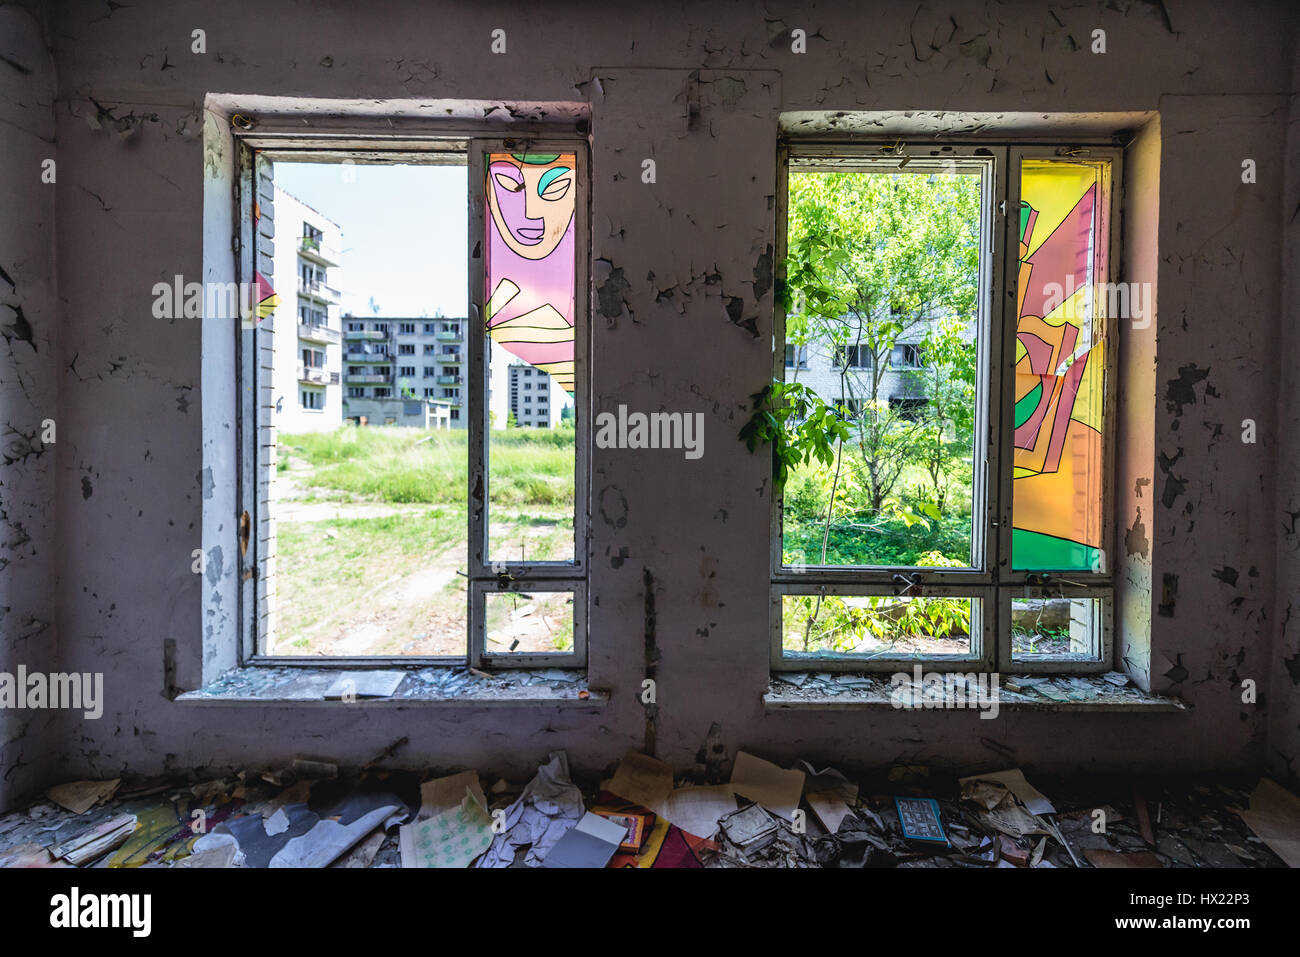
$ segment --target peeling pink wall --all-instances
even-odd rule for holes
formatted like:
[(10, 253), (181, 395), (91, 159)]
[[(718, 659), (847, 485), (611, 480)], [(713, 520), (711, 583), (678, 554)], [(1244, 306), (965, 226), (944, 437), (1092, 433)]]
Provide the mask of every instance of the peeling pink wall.
[[(591, 17), (574, 5), (453, 4), (318, 5), (237, 0), (229, 5), (57, 3), (51, 33), (58, 73), (59, 396), (57, 602), (63, 667), (105, 671), (109, 710), (100, 722), (69, 722), (58, 759), (63, 775), (258, 764), (303, 753), (362, 763), (404, 735), (399, 764), (523, 772), (553, 748), (567, 748), (576, 767), (601, 768), (647, 740), (646, 714), (637, 700), (649, 640), (658, 656), (655, 750), (684, 769), (696, 760), (714, 723), (723, 747), (865, 765), (901, 759), (964, 767), (1017, 764), (1048, 769), (1257, 768), (1265, 760), (1265, 720), (1240, 700), (1239, 679), (1278, 672), (1275, 600), (1298, 583), (1293, 537), (1285, 579), (1274, 581), (1282, 500), (1294, 500), (1295, 440), (1278, 481), (1283, 209), (1295, 208), (1294, 176), (1284, 195), (1285, 130), (1294, 95), (1295, 17), (1285, 2), (1240, 4), (1080, 4), (1050, 11), (1035, 4), (632, 5)], [(614, 692), (603, 711), (183, 707), (164, 698), (164, 640), (198, 655), (201, 589), (188, 567), (201, 527), (200, 323), (151, 317), (151, 284), (202, 267), (202, 100), (208, 92), (301, 96), (590, 100), (593, 120), (593, 278), (602, 297), (592, 325), (596, 412), (617, 406), (705, 413), (705, 457), (595, 449), (592, 484), (591, 681)], [(1152, 683), (1195, 704), (1192, 713), (1160, 716), (1013, 714), (982, 722), (973, 713), (763, 714), (767, 672), (769, 463), (735, 441), (750, 395), (769, 377), (772, 300), (764, 263), (775, 237), (775, 138), (780, 111), (782, 110), (1160, 111), (1157, 394), (1125, 396), (1154, 406), (1153, 484), (1142, 492), (1152, 575)], [(1297, 754), (1294, 713), (1273, 727), (1291, 758)], [(1243, 447), (1238, 422), (1256, 418), (1260, 442)], [(507, 30), (508, 54), (489, 54), (491, 29)], [(1240, 183), (1242, 158), (1258, 161), (1258, 184)], [(1089, 53), (1092, 29), (1107, 30), (1108, 54)], [(790, 53), (791, 29), (807, 30), (808, 53)], [(658, 183), (640, 182), (641, 159), (656, 159)], [(192, 29), (207, 30), (207, 54), (190, 53)], [(50, 337), (48, 313), (35, 325), (38, 341)]]

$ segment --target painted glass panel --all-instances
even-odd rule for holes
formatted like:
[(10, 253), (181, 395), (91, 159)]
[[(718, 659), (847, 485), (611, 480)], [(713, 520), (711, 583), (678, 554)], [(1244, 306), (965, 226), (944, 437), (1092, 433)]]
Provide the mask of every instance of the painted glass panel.
[(488, 235), (486, 269), (487, 281), (487, 329), (493, 340), (517, 358), (548, 373), (571, 395), (574, 387), (574, 321), (576, 156), (571, 153), (490, 153), (487, 158)]
[(1105, 347), (1102, 335), (1103, 290), (1107, 279), (1107, 238), (1104, 234), (1104, 163), (1025, 160), (1021, 165), (1020, 231), (1015, 362), (1012, 567), (1023, 570), (1102, 570), (1103, 438)]

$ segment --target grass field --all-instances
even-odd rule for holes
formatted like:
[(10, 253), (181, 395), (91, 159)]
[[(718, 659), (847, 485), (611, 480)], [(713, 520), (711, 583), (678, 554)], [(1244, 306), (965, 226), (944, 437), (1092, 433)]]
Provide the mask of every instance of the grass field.
[[(462, 431), (429, 431), (397, 427), (348, 427), (333, 432), (280, 435), (276, 489), (278, 618), (273, 653), (284, 655), (464, 655), (466, 642), (467, 488), (467, 435)], [(490, 560), (564, 560), (573, 557), (573, 429), (493, 431), (490, 442)], [(540, 595), (535, 609), (512, 598), (510, 615), (493, 611), (493, 638), (507, 643), (520, 636), (518, 651), (566, 650), (572, 643), (572, 614), (561, 598)]]

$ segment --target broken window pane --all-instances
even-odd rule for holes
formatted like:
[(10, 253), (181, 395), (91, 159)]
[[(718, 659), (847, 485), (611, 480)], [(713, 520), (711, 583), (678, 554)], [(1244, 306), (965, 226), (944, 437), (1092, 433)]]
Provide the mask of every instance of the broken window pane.
[(1079, 659), (1095, 660), (1100, 656), (1102, 619), (1105, 602), (1100, 598), (1059, 597), (1017, 598), (1011, 600), (1012, 653), (1015, 660)]
[(488, 556), (490, 562), (573, 561), (575, 554), (574, 520), (576, 475), (575, 382), (575, 216), (578, 172), (575, 153), (491, 153), (486, 156), (486, 322), (488, 362)]
[(786, 357), (798, 352), (806, 361), (784, 363), (784, 382), (805, 386), (849, 425), (849, 438), (837, 444), (831, 464), (814, 459), (793, 469), (785, 486), (782, 511), (783, 564), (809, 566), (973, 566), (976, 393), (978, 353), (982, 176), (977, 168), (955, 166), (953, 172), (873, 172), (830, 170), (808, 164), (790, 171), (788, 207)]
[(856, 656), (868, 659), (942, 655), (973, 655), (972, 612), (979, 600), (966, 597), (936, 596), (913, 597), (810, 594), (782, 596), (782, 648), (785, 659), (805, 657), (830, 658)]
[(1102, 549), (1105, 358), (1102, 318), (1108, 291), (1108, 231), (1105, 227), (1105, 163), (1024, 160), (1020, 176), (1020, 231), (1013, 419), (1014, 441), (1012, 557), (1014, 569), (1104, 571)]
[(485, 594), (486, 655), (497, 655), (513, 653), (548, 654), (572, 652), (574, 647), (574, 594), (570, 592), (531, 591), (491, 592)]

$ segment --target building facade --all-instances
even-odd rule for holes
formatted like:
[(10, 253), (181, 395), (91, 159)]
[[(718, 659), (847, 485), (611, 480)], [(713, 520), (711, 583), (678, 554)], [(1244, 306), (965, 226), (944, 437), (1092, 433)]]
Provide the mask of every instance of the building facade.
[(276, 427), (283, 433), (333, 430), (341, 424), (343, 416), (341, 373), (342, 355), (338, 289), (330, 284), (330, 269), (337, 269), (340, 232), (338, 225), (277, 186), (275, 193), (274, 285), (280, 300), (271, 319), (275, 345), (271, 383), (277, 406)]
[[(344, 416), (356, 422), (364, 416), (370, 424), (424, 425), (426, 418), (434, 426), (466, 427), (467, 395), (464, 390), (466, 357), (465, 344), (468, 322), (463, 318), (367, 318), (350, 315), (343, 317), (344, 369)], [(434, 408), (410, 414), (391, 402), (417, 402)]]

